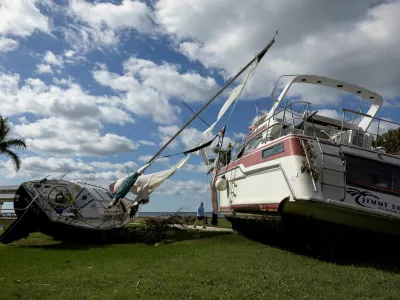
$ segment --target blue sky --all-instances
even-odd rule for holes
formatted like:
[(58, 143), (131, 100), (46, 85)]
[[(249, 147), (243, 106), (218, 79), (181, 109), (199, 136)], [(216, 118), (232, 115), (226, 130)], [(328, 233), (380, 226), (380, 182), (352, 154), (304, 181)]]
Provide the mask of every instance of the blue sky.
[[(15, 184), (49, 175), (56, 177), (70, 170), (69, 178), (81, 178), (106, 186), (126, 174), (126, 166), (131, 172), (141, 165), (192, 115), (182, 104), (181, 99), (197, 110), (232, 76), (266, 45), (278, 27), (280, 32), (272, 49), (267, 54), (253, 75), (228, 124), (227, 142), (243, 136), (253, 116), (255, 105), (265, 110), (274, 83), (282, 74), (316, 74), (354, 83), (379, 93), (385, 98), (385, 107), (379, 112), (381, 117), (399, 121), (400, 73), (398, 69), (400, 37), (399, 32), (400, 1), (339, 1), (344, 5), (332, 5), (330, 1), (273, 1), (207, 0), (109, 1), (68, 1), (0, 0), (0, 115), (9, 117), (12, 124), (12, 134), (27, 139), (29, 149), (21, 153), (24, 165), (17, 174), (6, 156), (0, 157), (0, 185)], [(200, 157), (192, 157), (185, 169), (178, 172), (155, 193), (143, 211), (175, 211), (181, 207), (194, 211), (200, 201), (205, 201), (207, 211), (211, 209), (207, 178)], [(360, 100), (336, 91), (306, 87), (295, 87), (290, 97), (310, 101), (321, 114), (338, 118), (340, 106), (356, 108)], [(163, 155), (179, 152), (197, 144), (200, 132), (207, 128), (198, 120)], [(226, 93), (201, 116), (211, 124), (228, 95)], [(181, 157), (155, 163), (148, 172), (166, 169)], [(217, 127), (224, 125), (226, 118)]]

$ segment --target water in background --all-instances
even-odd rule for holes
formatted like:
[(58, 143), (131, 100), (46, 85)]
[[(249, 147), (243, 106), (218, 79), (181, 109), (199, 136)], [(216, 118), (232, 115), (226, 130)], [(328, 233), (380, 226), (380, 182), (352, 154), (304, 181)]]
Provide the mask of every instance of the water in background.
[[(174, 212), (139, 212), (138, 215), (138, 217), (148, 217), (163, 216), (172, 215), (176, 213)], [(196, 216), (196, 212), (179, 212), (179, 215), (188, 216)], [(212, 212), (205, 212), (205, 216), (206, 216), (209, 218), (213, 217), (212, 216)], [(225, 218), (222, 214), (218, 214), (218, 218)]]

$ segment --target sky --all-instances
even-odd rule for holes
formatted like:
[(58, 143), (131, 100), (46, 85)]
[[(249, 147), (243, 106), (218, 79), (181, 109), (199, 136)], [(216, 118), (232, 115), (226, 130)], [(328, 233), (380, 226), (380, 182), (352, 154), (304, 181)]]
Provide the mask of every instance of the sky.
[[(378, 117), (400, 122), (399, 106), (400, 94), (400, 17), (400, 1), (340, 0), (220, 0), (78, 1), (0, 0), (0, 115), (9, 118), (11, 125), (10, 136), (25, 138), (29, 149), (18, 152), (22, 159), (22, 167), (17, 173), (7, 156), (0, 156), (0, 185), (16, 185), (26, 181), (45, 177), (56, 178), (69, 171), (65, 179), (79, 179), (107, 187), (117, 179), (133, 172), (147, 161), (193, 114), (181, 103), (183, 101), (196, 111), (267, 44), (279, 28), (276, 42), (254, 72), (230, 118), (226, 115), (216, 127), (227, 125), (226, 143), (242, 138), (246, 134), (256, 108), (261, 111), (269, 109), (271, 92), (278, 78), (286, 74), (311, 74), (325, 76), (359, 85), (382, 95), (385, 101)], [(156, 191), (142, 211), (175, 211), (179, 209), (194, 211), (201, 200), (210, 212), (209, 181), (200, 157), (192, 156), (189, 163)], [(341, 119), (340, 107), (357, 108), (361, 100), (336, 90), (300, 84), (292, 89), (287, 98), (312, 102), (312, 108), (320, 114)], [(172, 154), (197, 146), (201, 133), (208, 127), (197, 119), (162, 155)], [(223, 102), (230, 95), (227, 91), (200, 116), (208, 123), (214, 122)], [(166, 169), (183, 157), (179, 155), (169, 159), (160, 159), (149, 168), (150, 173)], [(278, 85), (278, 90), (283, 88), (288, 79), (284, 78)]]

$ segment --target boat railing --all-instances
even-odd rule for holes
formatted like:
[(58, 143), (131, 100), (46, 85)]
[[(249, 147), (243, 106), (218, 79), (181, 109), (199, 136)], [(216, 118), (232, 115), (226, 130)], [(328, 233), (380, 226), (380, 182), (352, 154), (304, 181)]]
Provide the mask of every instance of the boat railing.
[(13, 219), (17, 217), (18, 216), (14, 213), (0, 213), (0, 218), (7, 219), (5, 218), (9, 219), (7, 218)]
[[(307, 119), (311, 114), (310, 108), (311, 104), (310, 102), (302, 101), (293, 101), (288, 103), (283, 107), (277, 110), (273, 115), (268, 118), (264, 120), (258, 120), (258, 124), (256, 128), (246, 136), (243, 142), (238, 147), (237, 153), (241, 153), (241, 150), (254, 140), (253, 138), (258, 136), (261, 133), (267, 130), (271, 130), (271, 126), (275, 126), (276, 125), (280, 126), (279, 133), (277, 132), (273, 138), (275, 139), (287, 134), (294, 133), (306, 135), (308, 128)], [(302, 111), (297, 111), (293, 109), (293, 105), (303, 105)], [(313, 128), (313, 137), (316, 138), (316, 130), (314, 125), (311, 121)], [(299, 124), (303, 124), (302, 129), (298, 129)], [(276, 120), (279, 120), (279, 123), (270, 123)]]
[[(280, 108), (271, 116), (267, 119), (259, 119), (255, 128), (246, 137), (243, 143), (238, 146), (237, 153), (242, 153), (240, 156), (244, 155), (253, 149), (257, 148), (257, 145), (250, 146), (253, 140), (260, 134), (267, 132), (267, 135), (273, 131), (271, 126), (277, 126), (271, 139), (276, 139), (291, 133), (305, 135), (314, 139), (316, 138), (329, 140), (336, 143), (351, 146), (357, 146), (362, 148), (379, 150), (380, 151), (386, 151), (381, 147), (373, 147), (379, 137), (390, 129), (400, 128), (400, 123), (371, 116), (361, 112), (348, 109), (342, 108), (343, 116), (341, 122), (331, 128), (336, 128), (333, 134), (328, 134), (322, 130), (323, 133), (317, 132), (312, 116), (318, 112), (311, 113), (311, 103), (304, 101), (293, 101)], [(353, 123), (362, 117), (372, 118), (372, 122), (367, 131), (364, 131)], [(303, 109), (294, 109), (293, 105), (302, 105)], [(352, 116), (350, 120), (345, 120), (350, 113)], [(243, 147), (248, 147), (249, 149), (244, 151)], [(280, 122), (275, 122), (277, 120)]]
[[(374, 117), (370, 115), (361, 112), (348, 109), (342, 108), (343, 115), (341, 129), (333, 138), (337, 143), (352, 146), (352, 145), (360, 147), (369, 149), (374, 148), (381, 151), (387, 151), (381, 147), (374, 147), (374, 143), (378, 140), (380, 136), (386, 132), (391, 129), (396, 129), (400, 128), (400, 123), (380, 118)], [(373, 119), (370, 125), (366, 131), (359, 127), (356, 127), (359, 129), (346, 129), (345, 122), (347, 113), (353, 114), (355, 119), (363, 117)]]

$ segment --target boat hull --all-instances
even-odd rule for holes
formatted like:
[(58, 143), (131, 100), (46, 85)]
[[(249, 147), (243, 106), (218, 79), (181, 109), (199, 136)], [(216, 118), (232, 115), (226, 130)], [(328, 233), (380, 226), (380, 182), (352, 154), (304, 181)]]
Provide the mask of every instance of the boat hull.
[[(305, 157), (301, 150), (301, 139), (308, 139), (294, 135), (290, 135), (281, 138), (274, 142), (252, 152), (221, 170), (218, 176), (228, 181), (227, 188), (219, 193), (221, 212), (229, 219), (267, 220), (274, 216), (282, 216), (320, 221), (352, 228), (397, 236), (400, 236), (400, 198), (383, 190), (372, 190), (367, 187), (354, 186), (346, 178), (346, 165), (343, 165), (341, 152), (355, 155), (354, 150), (331, 143), (322, 144), (321, 148), (325, 157), (323, 162), (321, 153), (318, 154), (315, 164), (320, 171), (319, 180), (313, 182), (311, 175), (300, 171)], [(367, 159), (373, 159), (376, 154), (358, 149), (356, 154)], [(399, 161), (394, 159), (390, 162), (394, 165)], [(314, 149), (319, 149), (319, 145), (315, 145)], [(311, 143), (315, 142), (308, 138)]]
[[(48, 202), (42, 202), (47, 198), (40, 196), (41, 198), (35, 197), (37, 190), (33, 191), (28, 188), (26, 184), (20, 186), (15, 195), (14, 202), (14, 207), (17, 218), (3, 233), (0, 237), (0, 243), (7, 244), (28, 237), (30, 233), (36, 232), (40, 232), (60, 241), (75, 243), (102, 243), (111, 241), (113, 237), (117, 236), (121, 229), (129, 220), (129, 216), (124, 214), (125, 219), (113, 222), (109, 220), (103, 221), (107, 215), (102, 215), (95, 218), (84, 218), (85, 210), (83, 210), (91, 205), (80, 204), (77, 200), (73, 209), (80, 214), (78, 218), (70, 214), (66, 217), (62, 212), (56, 213)], [(99, 202), (95, 198), (91, 199), (91, 190), (83, 188), (79, 192), (76, 188), (78, 196), (73, 199), (79, 199), (80, 195), (86, 196), (86, 202), (98, 206)], [(99, 211), (97, 207), (93, 207), (88, 213), (94, 214), (93, 210)], [(109, 201), (101, 199), (101, 207)], [(56, 188), (60, 186), (58, 181)], [(50, 189), (53, 188), (49, 182)], [(113, 216), (117, 217), (118, 212)], [(102, 207), (102, 211), (106, 211)], [(78, 205), (80, 205), (80, 211)]]

